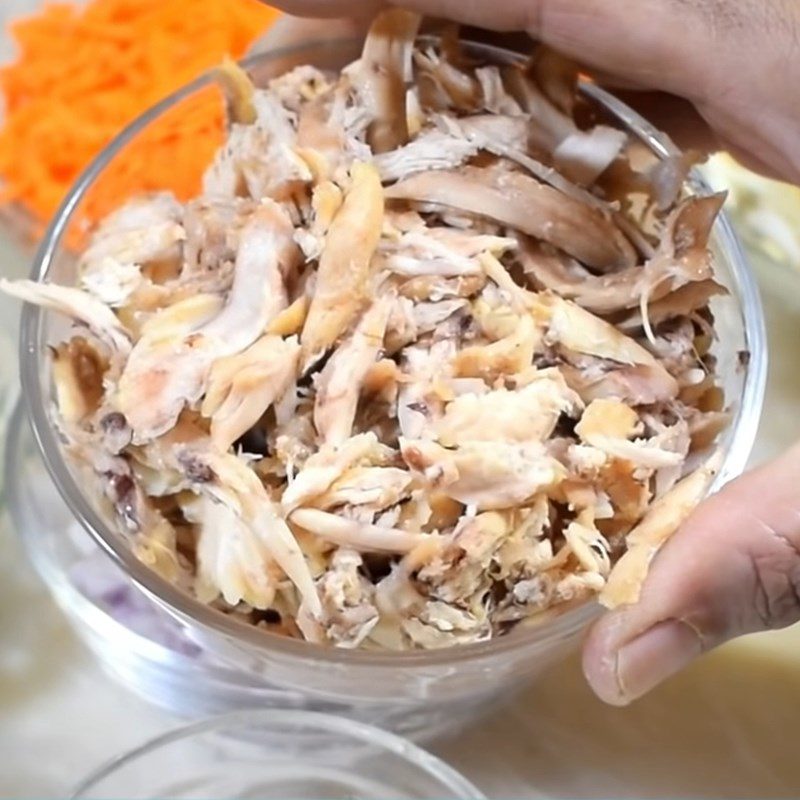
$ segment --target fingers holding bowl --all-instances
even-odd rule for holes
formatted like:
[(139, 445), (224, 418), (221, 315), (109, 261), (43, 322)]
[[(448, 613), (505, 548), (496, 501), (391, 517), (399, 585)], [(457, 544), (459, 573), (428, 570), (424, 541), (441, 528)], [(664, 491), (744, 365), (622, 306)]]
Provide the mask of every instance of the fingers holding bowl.
[(593, 628), (584, 647), (584, 671), (595, 692), (606, 702), (625, 706), (673, 675), (702, 653), (740, 635), (789, 626), (800, 620), (800, 483), (800, 445), (778, 460), (737, 480), (702, 505), (655, 559), (638, 603), (606, 614)]

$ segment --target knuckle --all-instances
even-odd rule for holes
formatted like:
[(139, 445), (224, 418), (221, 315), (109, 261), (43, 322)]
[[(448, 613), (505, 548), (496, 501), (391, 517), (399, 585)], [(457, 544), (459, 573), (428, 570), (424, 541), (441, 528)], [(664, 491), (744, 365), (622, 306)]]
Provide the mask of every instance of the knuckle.
[(524, 22), (524, 29), (529, 32), (532, 36), (541, 36), (543, 32), (544, 12), (544, 4), (538, 0), (534, 0), (534, 2), (529, 3), (524, 6), (526, 16)]
[(781, 539), (782, 544), (772, 552), (750, 556), (753, 576), (753, 605), (758, 621), (764, 629), (775, 629), (785, 627), (800, 620), (800, 555), (795, 547), (785, 539)]

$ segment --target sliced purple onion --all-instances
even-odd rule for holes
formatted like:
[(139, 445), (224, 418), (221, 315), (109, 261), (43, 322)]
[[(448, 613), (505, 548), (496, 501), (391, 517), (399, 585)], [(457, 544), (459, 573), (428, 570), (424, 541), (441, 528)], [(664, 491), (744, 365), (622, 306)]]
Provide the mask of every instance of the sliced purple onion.
[(129, 630), (176, 653), (192, 658), (200, 658), (204, 651), (188, 637), (184, 627), (150, 600), (115, 566), (99, 550), (78, 562), (70, 569), (70, 577), (76, 589), (120, 624)]

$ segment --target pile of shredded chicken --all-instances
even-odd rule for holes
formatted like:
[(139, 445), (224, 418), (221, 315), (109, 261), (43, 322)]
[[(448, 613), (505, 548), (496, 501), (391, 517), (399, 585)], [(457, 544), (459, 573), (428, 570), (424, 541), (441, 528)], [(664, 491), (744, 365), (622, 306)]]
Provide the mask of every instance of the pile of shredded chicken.
[(577, 98), (577, 70), (544, 50), (525, 65), (476, 64), (449, 31), (439, 40), (417, 39), (418, 17), (392, 10), (376, 20), (361, 58), (336, 76), (303, 66), (259, 89), (232, 63), (220, 70), (231, 119), (229, 138), (207, 173), (203, 195), (183, 205), (167, 195), (141, 197), (106, 219), (80, 257), (78, 287), (6, 281), (5, 292), (72, 317), (75, 335), (52, 350), (58, 426), (71, 456), (81, 463), (141, 560), (204, 602), (276, 633), (349, 648), (432, 648), (481, 641), (600, 595), (609, 606), (635, 600), (645, 568), (661, 545), (703, 496), (714, 473), (713, 444), (729, 421), (714, 377), (712, 297), (725, 292), (714, 279), (708, 239), (723, 198), (681, 195), (690, 157), (637, 169), (634, 145), (623, 132), (596, 121)]

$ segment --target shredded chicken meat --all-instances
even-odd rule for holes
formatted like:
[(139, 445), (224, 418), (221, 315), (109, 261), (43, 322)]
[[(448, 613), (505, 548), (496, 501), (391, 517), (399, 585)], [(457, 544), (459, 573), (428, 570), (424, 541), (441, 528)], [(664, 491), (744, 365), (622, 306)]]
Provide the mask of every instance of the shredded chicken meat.
[[(461, 56), (453, 38), (417, 40), (419, 18), (395, 9), (377, 18), (360, 59), (336, 75), (304, 66), (259, 88), (230, 61), (218, 71), (230, 116), (230, 137), (209, 168), (203, 195), (184, 205), (164, 194), (137, 198), (100, 225), (80, 257), (77, 287), (3, 281), (5, 292), (73, 319), (76, 334), (52, 350), (58, 425), (70, 454), (89, 471), (91, 488), (146, 563), (202, 601), (279, 634), (347, 648), (438, 648), (505, 635), (516, 623), (596, 597), (611, 605), (635, 600), (647, 563), (704, 494), (715, 472), (714, 442), (729, 420), (715, 377), (711, 299), (726, 292), (715, 280), (709, 237), (723, 198), (658, 191), (652, 169), (637, 172), (628, 135), (612, 127), (578, 125), (577, 68), (541, 49), (529, 64), (481, 64)], [(611, 192), (608, 171), (629, 175), (629, 196)]]

